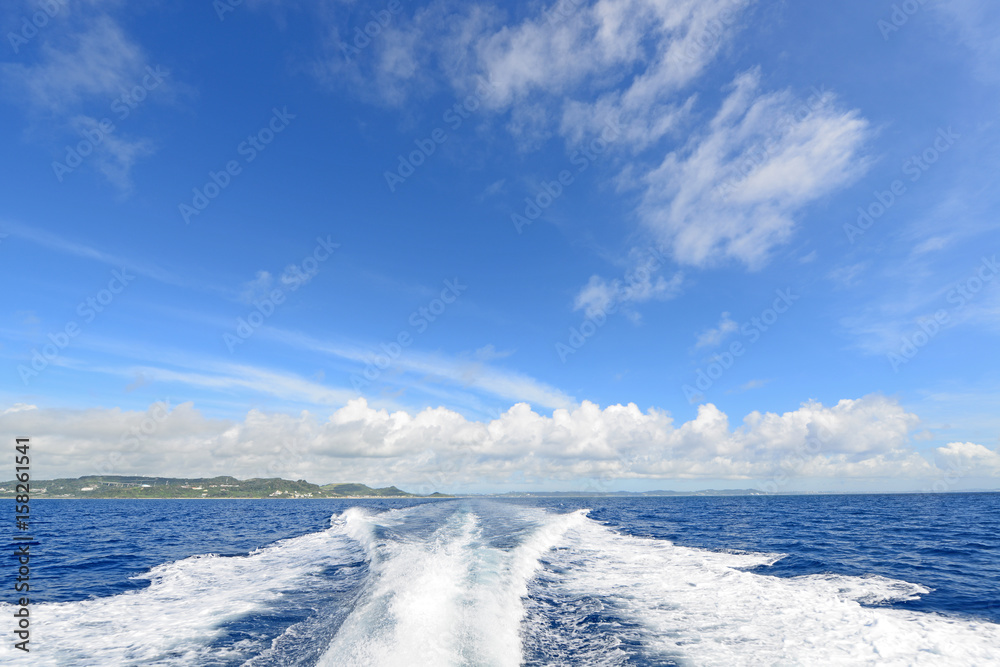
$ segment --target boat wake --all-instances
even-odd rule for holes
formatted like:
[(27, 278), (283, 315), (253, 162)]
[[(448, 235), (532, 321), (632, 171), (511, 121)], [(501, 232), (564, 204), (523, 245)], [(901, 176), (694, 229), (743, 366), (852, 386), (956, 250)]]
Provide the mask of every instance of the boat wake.
[[(765, 572), (782, 554), (732, 553), (678, 546), (666, 541), (621, 534), (588, 518), (585, 510), (561, 514), (513, 504), (482, 501), (447, 501), (376, 513), (354, 507), (332, 518), (329, 529), (276, 543), (241, 557), (198, 556), (163, 564), (139, 576), (150, 580), (147, 589), (83, 601), (34, 605), (31, 665), (312, 665), (346, 667), (436, 665), (838, 665), (962, 665), (995, 663), (1000, 657), (1000, 626), (986, 621), (890, 608), (885, 604), (928, 594), (922, 585), (887, 578), (822, 575), (775, 577)], [(0, 648), (0, 662), (18, 664), (9, 642)]]

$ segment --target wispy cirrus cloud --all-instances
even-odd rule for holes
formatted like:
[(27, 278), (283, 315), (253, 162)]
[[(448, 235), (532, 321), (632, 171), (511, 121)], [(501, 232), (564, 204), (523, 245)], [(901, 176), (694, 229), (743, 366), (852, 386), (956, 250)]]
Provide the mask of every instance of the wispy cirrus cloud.
[(636, 311), (632, 309), (633, 305), (655, 300), (664, 301), (674, 298), (680, 294), (685, 274), (677, 271), (668, 279), (653, 270), (648, 269), (644, 271), (637, 270), (630, 272), (625, 281), (619, 280), (610, 281), (598, 275), (592, 275), (588, 282), (575, 296), (573, 310), (583, 310), (587, 317), (598, 317), (613, 308), (622, 308), (636, 324), (641, 319)]
[(730, 316), (729, 312), (723, 312), (717, 326), (706, 330), (699, 334), (695, 346), (698, 349), (706, 347), (713, 347), (718, 345), (727, 337), (738, 330), (738, 325)]
[[(90, 3), (73, 7), (73, 20), (55, 21), (43, 36), (36, 57), (31, 62), (9, 62), (0, 64), (0, 83), (29, 114), (35, 126), (48, 123), (57, 134), (73, 133), (66, 146), (76, 146), (83, 137), (88, 144), (94, 166), (122, 194), (128, 193), (132, 186), (131, 172), (138, 160), (153, 153), (154, 147), (150, 139), (128, 136), (114, 125), (112, 107), (121, 96), (141, 84), (162, 94), (171, 88), (171, 83), (163, 83), (160, 67), (156, 79), (150, 79), (147, 69), (151, 64), (143, 50), (124, 30), (105, 5), (116, 3)], [(60, 150), (58, 160), (69, 161)], [(60, 180), (66, 172), (56, 171)]]
[[(575, 399), (560, 390), (525, 374), (502, 369), (487, 362), (499, 358), (496, 352), (482, 349), (470, 358), (466, 355), (451, 356), (412, 349), (402, 350), (387, 366), (387, 372), (380, 383), (405, 386), (419, 384), (426, 389), (426, 382), (448, 385), (454, 389), (474, 390), (508, 403), (522, 401), (547, 408), (564, 408), (575, 404)], [(260, 330), (262, 337), (290, 346), (331, 356), (357, 364), (358, 373), (380, 353), (378, 342), (368, 344), (326, 341), (296, 332), (267, 327)]]
[(177, 286), (195, 288), (234, 298), (235, 292), (227, 288), (212, 284), (206, 281), (183, 276), (180, 272), (165, 268), (156, 263), (140, 258), (120, 256), (74, 240), (53, 233), (36, 226), (30, 226), (4, 219), (0, 226), (9, 236), (36, 244), (54, 251), (103, 263), (113, 268), (128, 267), (129, 270), (165, 284)]
[(1000, 7), (989, 0), (949, 0), (929, 6), (931, 10), (943, 16), (957, 31), (960, 43), (975, 55), (975, 71), (978, 76), (993, 83), (1000, 82), (1000, 76), (997, 72), (996, 65), (1000, 57)]
[(471, 4), (439, 0), (408, 14), (394, 17), (356, 58), (345, 57), (343, 45), (352, 41), (346, 13), (335, 5), (323, 14), (331, 31), (330, 55), (317, 71), (327, 80), (349, 82), (384, 103), (399, 105), (409, 98), (426, 95), (428, 90), (450, 88), (461, 99), (488, 82), (489, 92), (479, 101), (496, 113), (510, 113), (508, 129), (517, 135), (560, 134), (573, 144), (600, 133), (609, 119), (614, 119), (622, 129), (624, 144), (637, 149), (653, 144), (676, 126), (691, 102), (676, 93), (697, 78), (728, 44), (740, 27), (740, 16), (753, 0), (681, 0), (670, 4), (648, 0), (605, 0), (589, 3), (557, 2), (537, 7), (518, 21), (509, 22), (506, 13), (487, 3)]
[(639, 179), (643, 191), (639, 214), (645, 226), (671, 249), (678, 263), (706, 267), (731, 259), (757, 270), (766, 264), (775, 248), (789, 240), (796, 226), (796, 216), (806, 205), (851, 183), (866, 171), (868, 164), (862, 151), (871, 134), (869, 123), (857, 112), (838, 108), (831, 93), (818, 94), (807, 104), (786, 91), (760, 92), (760, 72), (755, 69), (738, 75), (713, 119), (685, 147), (669, 153), (660, 166)]
[(71, 35), (61, 47), (46, 41), (41, 48), (41, 54), (34, 64), (8, 63), (0, 64), (0, 75), (7, 86), (18, 92), (18, 98), (35, 109), (55, 113), (66, 112), (95, 97), (109, 102), (123, 90), (131, 87), (147, 63), (141, 48), (127, 36), (115, 20), (108, 15), (100, 14), (89, 21), (85, 28)]

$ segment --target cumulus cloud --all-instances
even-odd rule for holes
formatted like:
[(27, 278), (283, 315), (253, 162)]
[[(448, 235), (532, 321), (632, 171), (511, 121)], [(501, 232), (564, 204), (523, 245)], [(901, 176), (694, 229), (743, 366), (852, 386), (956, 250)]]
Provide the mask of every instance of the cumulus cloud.
[[(623, 479), (723, 479), (761, 481), (783, 474), (806, 478), (863, 477), (915, 478), (940, 472), (907, 444), (919, 419), (888, 398), (873, 395), (828, 407), (812, 401), (784, 414), (752, 412), (734, 429), (727, 416), (712, 404), (701, 405), (695, 418), (676, 426), (668, 412), (653, 409), (643, 412), (634, 404), (600, 407), (588, 401), (544, 416), (520, 402), (490, 421), (474, 421), (446, 408), (429, 408), (414, 414), (373, 408), (363, 399), (352, 400), (324, 418), (309, 412), (282, 414), (251, 410), (242, 421), (209, 420), (189, 403), (173, 406), (158, 402), (144, 412), (113, 409), (69, 410), (42, 409), (0, 413), (0, 426), (7, 432), (30, 433), (46, 450), (35, 476), (103, 474), (281, 476), (323, 482), (356, 480), (428, 490), (523, 481), (543, 487), (554, 480)], [(953, 443), (937, 453), (990, 462), (992, 474), (1000, 474), (996, 453), (971, 443)]]
[(993, 476), (1000, 475), (1000, 451), (991, 450), (982, 445), (969, 442), (953, 442), (941, 447), (937, 448), (935, 453), (940, 467), (953, 471), (959, 471), (967, 475), (978, 476)]

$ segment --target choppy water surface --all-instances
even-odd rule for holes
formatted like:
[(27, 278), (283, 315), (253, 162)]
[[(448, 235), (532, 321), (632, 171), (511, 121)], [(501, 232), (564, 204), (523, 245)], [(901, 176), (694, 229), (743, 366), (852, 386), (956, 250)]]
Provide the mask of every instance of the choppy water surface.
[(953, 495), (617, 498), (538, 500), (459, 499), (434, 501), (46, 501), (34, 503), (32, 650), (28, 663), (5, 641), (0, 648), (0, 661), (36, 665), (670, 665), (999, 664), (1000, 648), (1000, 494)]

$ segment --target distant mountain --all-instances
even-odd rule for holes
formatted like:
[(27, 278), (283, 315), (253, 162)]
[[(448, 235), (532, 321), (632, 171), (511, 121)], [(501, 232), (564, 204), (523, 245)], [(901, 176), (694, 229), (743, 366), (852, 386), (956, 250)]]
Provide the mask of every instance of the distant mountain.
[(343, 483), (341, 484), (328, 484), (320, 487), (324, 492), (334, 496), (367, 496), (390, 497), (410, 497), (414, 495), (403, 491), (394, 486), (376, 489), (374, 489), (363, 484), (353, 483)]
[[(329, 484), (321, 486), (303, 480), (291, 481), (278, 478), (256, 478), (240, 480), (230, 476), (207, 478), (183, 478), (105, 475), (101, 476), (86, 476), (74, 479), (65, 478), (45, 480), (31, 480), (29, 493), (33, 499), (45, 498), (303, 498), (376, 497), (450, 497), (439, 493), (421, 496), (403, 491), (394, 486), (376, 489), (356, 483)], [(16, 496), (16, 481), (0, 482), (0, 498)]]

